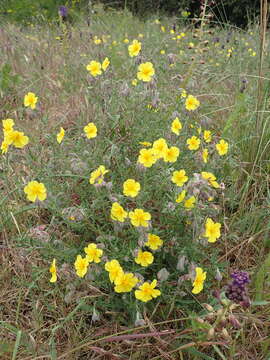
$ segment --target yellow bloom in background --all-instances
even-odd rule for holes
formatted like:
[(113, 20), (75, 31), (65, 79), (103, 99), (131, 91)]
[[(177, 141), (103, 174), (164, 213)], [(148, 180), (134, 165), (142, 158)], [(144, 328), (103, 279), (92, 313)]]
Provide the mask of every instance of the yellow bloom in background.
[(186, 98), (187, 97), (187, 93), (185, 89), (184, 88), (181, 92), (181, 98)]
[(211, 131), (207, 130), (205, 130), (203, 134), (204, 139), (206, 143), (207, 143), (211, 142), (212, 138), (212, 136)]
[(6, 120), (2, 120), (3, 131), (4, 133), (5, 135), (5, 133), (13, 130), (14, 122), (12, 119), (4, 119)]
[(77, 256), (76, 260), (74, 264), (76, 272), (76, 273), (79, 277), (83, 278), (87, 272), (89, 263), (89, 261), (87, 257), (83, 258), (82, 259), (81, 255), (77, 255)]
[(138, 36), (139, 38), (143, 38), (145, 36), (141, 33), (139, 33)]
[(166, 152), (168, 148), (168, 146), (166, 140), (163, 138), (157, 139), (159, 140), (154, 141), (153, 146), (152, 148), (155, 154), (158, 159), (163, 158), (164, 158)]
[(138, 158), (138, 162), (144, 166), (146, 167), (150, 167), (155, 163), (157, 159), (153, 150), (151, 149), (141, 149), (140, 152), (140, 154)]
[(141, 187), (139, 182), (137, 182), (133, 179), (127, 179), (123, 184), (123, 193), (125, 196), (129, 196), (133, 198), (137, 196), (139, 192)]
[(184, 207), (189, 210), (195, 207), (196, 199), (194, 196), (192, 196), (184, 202)]
[(61, 127), (59, 133), (57, 135), (57, 142), (60, 144), (61, 143), (63, 139), (65, 134), (65, 130)]
[(104, 175), (110, 171), (108, 169), (107, 171), (104, 165), (101, 165), (97, 168), (99, 169), (94, 170), (90, 175), (90, 179), (89, 180), (90, 184), (93, 184), (97, 182), (99, 184), (101, 184), (104, 180)]
[(96, 77), (97, 75), (101, 75), (102, 73), (102, 69), (101, 71), (102, 64), (101, 66), (100, 62), (95, 61), (91, 61), (86, 67), (86, 69), (90, 72), (92, 76)]
[(35, 202), (38, 198), (38, 200), (43, 201), (45, 200), (47, 196), (46, 189), (43, 183), (40, 183), (36, 181), (30, 181), (24, 188), (24, 192), (27, 196), (27, 199), (30, 201)]
[(215, 188), (219, 188), (221, 186), (217, 183), (216, 178), (211, 172), (201, 172), (202, 177), (203, 179), (208, 181), (211, 186)]
[(110, 62), (108, 58), (106, 57), (102, 63), (102, 65), (101, 66), (103, 71), (106, 71), (108, 67), (110, 64)]
[(149, 233), (147, 238), (148, 240), (145, 244), (145, 246), (149, 247), (152, 250), (156, 250), (163, 245), (163, 240), (158, 236), (154, 234)]
[(91, 243), (86, 247), (84, 249), (87, 258), (90, 263), (93, 262), (98, 263), (101, 261), (100, 257), (102, 256), (103, 252), (103, 250), (102, 249), (98, 249), (96, 244), (95, 243)]
[(101, 38), (100, 40), (96, 35), (94, 38), (94, 43), (97, 45), (101, 44), (102, 42)]
[(188, 176), (187, 178), (186, 173), (184, 169), (182, 169), (178, 171), (174, 171), (171, 180), (174, 183), (178, 186), (180, 187), (184, 185), (184, 183), (188, 181)]
[(177, 203), (181, 203), (184, 199), (186, 195), (186, 190), (183, 190), (178, 196), (176, 200)]
[(121, 273), (114, 281), (115, 284), (114, 291), (118, 293), (129, 292), (135, 287), (138, 282), (138, 279), (131, 273)]
[(9, 146), (9, 144), (4, 140), (3, 142), (2, 140), (1, 147), (2, 154), (6, 154), (8, 150)]
[(198, 99), (192, 95), (188, 95), (185, 102), (185, 106), (186, 110), (191, 111), (193, 111), (197, 109), (200, 105), (200, 103)]
[(165, 50), (160, 50), (160, 54), (163, 55), (165, 54)]
[(166, 30), (164, 26), (161, 26), (160, 28), (162, 32), (165, 32)]
[(53, 283), (57, 281), (57, 274), (56, 263), (56, 259), (54, 258), (50, 267), (49, 270), (52, 276), (51, 277), (50, 282)]
[(207, 163), (208, 162), (208, 158), (209, 152), (208, 154), (208, 149), (204, 149), (202, 153), (202, 158), (204, 163)]
[(4, 140), (8, 145), (12, 145), (16, 147), (17, 148), (22, 148), (28, 144), (29, 140), (29, 139), (24, 133), (19, 131), (12, 130), (5, 133), (5, 140)]
[(138, 55), (141, 49), (141, 42), (140, 42), (137, 40), (133, 40), (132, 44), (128, 46), (128, 49), (130, 57), (134, 57)]
[(177, 135), (179, 135), (180, 132), (182, 128), (182, 125), (178, 117), (176, 117), (173, 121), (171, 125), (171, 131)]
[(148, 221), (152, 220), (151, 219), (151, 215), (149, 212), (145, 212), (141, 209), (136, 209), (133, 211), (129, 212), (129, 217), (131, 221), (132, 225), (133, 225), (136, 227), (142, 226), (143, 227), (148, 227)]
[(124, 222), (128, 215), (128, 214), (119, 203), (115, 202), (112, 204), (111, 213), (111, 219), (114, 220), (121, 222)]
[(27, 107), (31, 107), (29, 108), (34, 109), (36, 108), (36, 104), (38, 99), (34, 93), (30, 92), (27, 92), (29, 93), (25, 95), (24, 100), (24, 106)]
[(97, 135), (97, 128), (95, 124), (91, 122), (89, 123), (84, 127), (84, 131), (88, 139), (95, 138)]
[(190, 137), (192, 138), (187, 139), (187, 140), (186, 144), (187, 143), (189, 151), (190, 150), (198, 150), (198, 149), (200, 145), (200, 139), (198, 137), (194, 136)]
[(117, 277), (124, 274), (124, 272), (118, 261), (114, 259), (108, 262), (106, 262), (105, 266), (105, 270), (109, 272), (109, 276), (111, 283), (113, 283)]
[(173, 146), (174, 147), (168, 148), (165, 152), (164, 156), (164, 160), (165, 162), (169, 162), (171, 163), (176, 162), (178, 157), (180, 153), (179, 149), (177, 147)]
[(128, 42), (129, 44), (129, 40), (126, 38), (122, 41), (127, 44)]
[(151, 81), (152, 77), (155, 73), (155, 71), (152, 63), (151, 62), (147, 62), (139, 65), (137, 74), (137, 78), (142, 81), (147, 82)]
[(217, 241), (216, 240), (220, 237), (220, 232), (221, 224), (219, 223), (215, 223), (211, 218), (207, 218), (205, 226), (205, 230), (204, 237), (206, 237), (208, 238), (208, 242), (212, 243)]
[(137, 79), (133, 79), (131, 82), (131, 83), (133, 86), (137, 86), (138, 82), (138, 80)]
[(216, 148), (220, 156), (222, 156), (226, 154), (227, 154), (229, 145), (227, 142), (222, 139), (217, 145), (216, 143)]
[(155, 288), (157, 284), (157, 280), (153, 280), (151, 283), (145, 282), (141, 285), (140, 285), (138, 290), (135, 290), (135, 297), (139, 300), (143, 301), (144, 302), (148, 302), (148, 301), (161, 295), (161, 294), (160, 290), (155, 289)]
[(139, 250), (137, 257), (135, 258), (135, 262), (140, 265), (144, 267), (146, 267), (151, 264), (153, 263), (154, 258), (151, 252)]
[(199, 267), (196, 267), (195, 272), (196, 270), (196, 275), (195, 279), (193, 283), (193, 288), (192, 292), (193, 294), (197, 294), (201, 292), (203, 289), (204, 282), (206, 279), (206, 272), (203, 272), (203, 269)]

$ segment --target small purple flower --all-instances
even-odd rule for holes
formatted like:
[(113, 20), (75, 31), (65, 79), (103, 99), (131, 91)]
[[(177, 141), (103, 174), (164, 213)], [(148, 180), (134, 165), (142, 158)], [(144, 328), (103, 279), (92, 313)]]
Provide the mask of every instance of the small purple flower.
[(66, 18), (68, 14), (68, 8), (66, 6), (62, 5), (59, 7), (58, 14), (59, 12), (59, 16), (63, 17), (61, 18)]
[(247, 272), (243, 271), (234, 271), (231, 275), (232, 280), (227, 286), (225, 294), (228, 299), (237, 303), (241, 303), (243, 307), (247, 307), (250, 302), (247, 289), (246, 290), (246, 286), (250, 281), (249, 275)]
[(234, 271), (231, 275), (232, 280), (233, 278), (233, 284), (235, 285), (244, 286), (250, 282), (249, 275), (247, 272), (243, 271)]

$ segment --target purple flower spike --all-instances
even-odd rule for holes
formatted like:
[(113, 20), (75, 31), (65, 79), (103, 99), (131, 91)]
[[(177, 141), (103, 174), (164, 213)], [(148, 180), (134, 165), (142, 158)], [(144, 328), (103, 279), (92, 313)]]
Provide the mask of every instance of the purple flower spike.
[(244, 286), (250, 282), (249, 275), (247, 272), (243, 271), (236, 271), (231, 274), (231, 278), (233, 278), (233, 284), (236, 285), (240, 286)]
[(59, 7), (59, 11), (58, 11), (60, 16), (63, 18), (66, 18), (68, 14), (68, 8), (66, 6), (62, 5)]

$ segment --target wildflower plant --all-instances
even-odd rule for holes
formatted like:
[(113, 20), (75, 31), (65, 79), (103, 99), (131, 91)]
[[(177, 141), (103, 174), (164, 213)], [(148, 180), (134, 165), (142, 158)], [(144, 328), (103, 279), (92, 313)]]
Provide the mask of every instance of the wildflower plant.
[[(93, 35), (89, 44), (79, 40), (81, 35), (76, 33), (80, 51), (79, 60), (72, 59), (52, 77), (49, 86), (70, 91), (70, 105), (66, 104), (59, 89), (58, 105), (62, 111), (55, 111), (53, 101), (46, 99), (38, 89), (24, 100), (18, 99), (19, 114), (10, 119), (17, 108), (10, 108), (2, 122), (2, 158), (6, 169), (19, 163), (22, 171), (16, 185), (21, 204), (31, 210), (31, 220), (37, 214), (55, 230), (46, 249), (48, 283), (69, 282), (61, 268), (61, 264), (68, 264), (76, 286), (93, 286), (105, 296), (110, 308), (133, 313), (148, 307), (162, 306), (173, 297), (179, 302), (196, 304), (207, 295), (213, 287), (219, 248), (224, 244), (226, 227), (223, 223), (225, 216), (221, 213), (226, 190), (224, 169), (233, 153), (233, 147), (226, 134), (208, 119), (215, 100), (202, 95), (205, 90), (193, 79), (202, 69), (195, 61), (190, 65), (191, 54), (197, 59), (205, 59), (202, 42), (186, 34), (157, 23), (160, 42), (154, 43), (155, 51), (150, 51), (154, 39), (120, 32), (117, 37), (102, 31)], [(19, 126), (19, 117), (25, 115), (28, 127)], [(43, 125), (37, 130), (34, 125), (40, 115)], [(64, 55), (62, 47), (54, 37), (55, 46)], [(96, 299), (98, 306), (106, 307), (105, 300)], [(229, 297), (232, 291), (234, 284), (226, 290)], [(213, 42), (211, 52), (214, 57), (216, 48)], [(69, 71), (68, 79), (63, 80), (65, 71)], [(30, 220), (26, 219), (25, 228), (29, 225)], [(46, 128), (49, 122), (54, 129)]]

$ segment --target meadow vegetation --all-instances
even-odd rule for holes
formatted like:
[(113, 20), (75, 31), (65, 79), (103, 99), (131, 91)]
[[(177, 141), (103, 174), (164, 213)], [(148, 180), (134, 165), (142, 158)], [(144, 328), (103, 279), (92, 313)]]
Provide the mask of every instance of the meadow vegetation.
[(89, 18), (71, 24), (62, 20), (20, 26), (7, 22), (1, 27), (0, 92), (1, 146), (0, 169), (0, 285), (0, 359), (208, 359), (270, 360), (269, 228), (270, 196), (269, 187), (270, 113), (269, 90), (269, 44), (266, 30), (255, 24), (244, 30), (224, 25), (213, 27), (202, 24), (196, 29), (186, 19), (153, 17), (143, 22), (126, 11), (106, 10), (97, 5)]

